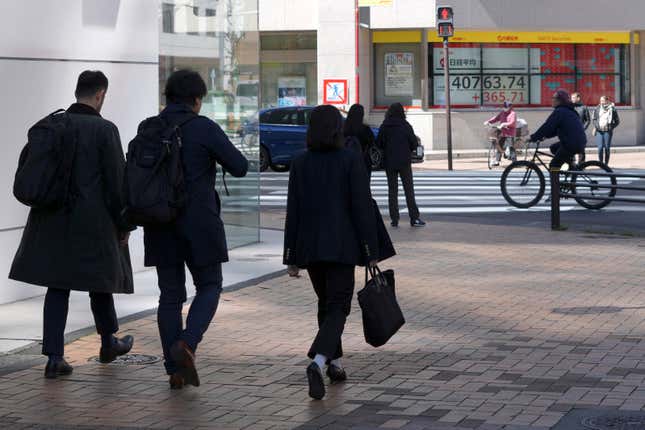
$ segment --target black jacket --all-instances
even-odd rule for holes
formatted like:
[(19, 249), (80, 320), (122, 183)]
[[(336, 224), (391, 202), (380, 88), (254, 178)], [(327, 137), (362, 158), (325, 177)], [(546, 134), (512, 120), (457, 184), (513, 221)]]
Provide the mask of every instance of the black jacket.
[(345, 134), (345, 137), (356, 137), (360, 143), (361, 147), (361, 153), (364, 160), (367, 171), (370, 173), (372, 169), (371, 162), (368, 151), (371, 146), (375, 144), (375, 139), (374, 134), (370, 127), (366, 125), (362, 125), (360, 129), (355, 133), (349, 132)]
[(557, 136), (564, 148), (574, 153), (578, 153), (584, 150), (587, 141), (585, 132), (581, 121), (577, 113), (572, 105), (562, 105), (555, 108), (544, 124), (529, 138), (533, 141), (538, 141)]
[(376, 220), (369, 189), (368, 178), (362, 158), (356, 152), (345, 149), (323, 152), (309, 150), (294, 159), (291, 165), (289, 182), (283, 263), (287, 265), (296, 265), (303, 268), (314, 262), (332, 262), (353, 265), (364, 265), (367, 261), (378, 259)]
[(384, 160), (383, 165), (386, 170), (399, 170), (411, 165), (412, 161), (412, 151), (415, 151), (418, 145), (418, 141), (411, 125), (405, 119), (395, 118), (390, 118), (384, 120), (380, 128), (378, 136), (375, 144), (384, 151)]
[[(618, 113), (613, 104), (609, 106), (612, 111), (612, 120), (609, 126), (609, 131), (613, 131), (620, 123), (620, 119)], [(595, 129), (600, 131), (599, 119), (600, 113), (599, 111), (602, 107), (598, 106), (593, 110), (592, 121)]]
[(577, 103), (573, 105), (575, 110), (582, 122), (583, 126), (583, 127), (586, 131), (591, 122), (591, 115), (590, 115), (588, 107), (581, 103)]
[(133, 229), (122, 218), (124, 203), (122, 193), (125, 159), (117, 127), (112, 123), (104, 119), (90, 106), (75, 103), (67, 110), (72, 125), (77, 131), (78, 145), (73, 167), (73, 186), (77, 195), (71, 208), (54, 211), (31, 209), (20, 245), (12, 265), (9, 278), (36, 285), (61, 289), (110, 293), (133, 293), (132, 271), (128, 248), (119, 246), (119, 235)]
[[(216, 163), (220, 164), (227, 172), (236, 177), (244, 177), (248, 169), (248, 161), (230, 141), (221, 128), (213, 120), (200, 116), (182, 126), (182, 157), (187, 196), (187, 205), (174, 223), (166, 226), (144, 228), (145, 266), (168, 266), (188, 262), (196, 266), (204, 266), (228, 261), (227, 245), (223, 223), (220, 216), (221, 204), (219, 196), (215, 188), (216, 176)], [(173, 122), (178, 123), (192, 112), (189, 106), (181, 104), (170, 104), (159, 114)], [(139, 127), (145, 127), (145, 121)]]

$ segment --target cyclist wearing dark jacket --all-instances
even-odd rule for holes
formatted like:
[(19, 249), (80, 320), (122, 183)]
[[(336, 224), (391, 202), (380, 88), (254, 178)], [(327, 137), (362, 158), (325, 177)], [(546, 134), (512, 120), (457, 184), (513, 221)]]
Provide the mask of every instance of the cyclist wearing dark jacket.
[(551, 145), (550, 150), (555, 155), (550, 164), (550, 168), (559, 168), (565, 163), (569, 163), (573, 160), (574, 155), (584, 151), (586, 144), (586, 135), (581, 121), (573, 105), (567, 92), (563, 90), (559, 90), (553, 95), (552, 104), (555, 109), (545, 122), (535, 133), (530, 136), (530, 140), (536, 142), (547, 138), (558, 137), (560, 142)]

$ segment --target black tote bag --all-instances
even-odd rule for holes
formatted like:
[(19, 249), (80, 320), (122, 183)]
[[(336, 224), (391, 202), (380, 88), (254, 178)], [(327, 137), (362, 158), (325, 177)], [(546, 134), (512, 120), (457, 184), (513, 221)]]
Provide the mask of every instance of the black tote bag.
[[(364, 288), (357, 293), (360, 307), (362, 311), (363, 329), (366, 342), (375, 347), (383, 346), (404, 324), (405, 320), (395, 295), (395, 287), (394, 272), (390, 269), (382, 273), (378, 267), (366, 269), (366, 284)], [(368, 271), (371, 279), (368, 280)]]

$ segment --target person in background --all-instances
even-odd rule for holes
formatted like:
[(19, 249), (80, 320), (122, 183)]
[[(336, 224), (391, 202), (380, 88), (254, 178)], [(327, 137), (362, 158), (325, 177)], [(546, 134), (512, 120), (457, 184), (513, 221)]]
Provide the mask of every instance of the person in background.
[(382, 149), (384, 154), (383, 164), (386, 172), (388, 184), (389, 210), (392, 227), (398, 227), (399, 219), (398, 194), (398, 177), (400, 176), (403, 184), (411, 227), (422, 227), (427, 224), (420, 219), (420, 214), (416, 202), (414, 192), (412, 165), (412, 152), (416, 150), (419, 143), (411, 125), (407, 122), (403, 106), (399, 103), (394, 103), (389, 107), (379, 131), (376, 142), (376, 146)]
[(72, 189), (76, 190), (70, 206), (55, 211), (31, 209), (9, 276), (12, 280), (47, 287), (44, 303), (42, 354), (48, 356), (44, 377), (51, 379), (71, 374), (73, 369), (64, 358), (64, 333), (68, 315), (70, 291), (89, 292), (91, 309), (101, 342), (99, 362), (109, 363), (130, 351), (134, 340), (132, 336), (116, 337), (119, 327), (113, 297), (114, 293), (133, 294), (133, 277), (128, 246), (130, 231), (134, 229), (122, 216), (125, 206), (122, 193), (125, 168), (125, 159), (117, 127), (100, 115), (108, 87), (108, 78), (100, 71), (84, 71), (79, 76), (75, 92), (76, 102), (67, 109), (71, 127), (77, 137), (77, 148), (72, 170)]
[[(499, 165), (502, 153), (507, 158), (511, 158), (511, 147), (516, 131), (516, 120), (517, 118), (512, 103), (506, 101), (503, 103), (502, 110), (496, 115), (483, 123), (486, 126), (497, 124), (498, 129), (500, 130), (496, 145), (497, 149), (496, 160), (493, 166)], [(508, 143), (506, 149), (503, 147)], [(510, 139), (510, 143), (506, 141)]]
[(619, 125), (620, 121), (617, 111), (614, 104), (610, 102), (607, 96), (601, 96), (599, 105), (594, 110), (592, 119), (594, 127), (594, 134), (598, 151), (598, 157), (600, 162), (608, 165), (609, 161), (614, 129)]
[(375, 265), (378, 258), (377, 226), (369, 188), (368, 178), (363, 159), (356, 151), (345, 147), (342, 119), (339, 111), (331, 105), (323, 105), (312, 109), (307, 134), (307, 150), (292, 161), (290, 172), (285, 225), (283, 261), (291, 277), (298, 277), (300, 268), (306, 268), (318, 299), (318, 332), (307, 354), (311, 361), (306, 370), (309, 387), (309, 396), (315, 399), (322, 399), (325, 394), (323, 370), (327, 365), (327, 374), (332, 383), (344, 381), (347, 377), (341, 361), (343, 354), (341, 338), (350, 309), (354, 288), (356, 266)]
[(374, 134), (369, 126), (364, 123), (364, 107), (358, 103), (351, 106), (346, 119), (343, 128), (345, 138), (356, 138), (360, 144), (361, 151), (369, 177), (371, 178), (371, 170), (372, 172), (371, 160), (369, 154), (369, 149), (375, 142)]
[[(576, 111), (582, 122), (585, 133), (588, 128), (591, 122), (591, 116), (588, 108), (584, 104), (580, 93), (574, 92), (571, 96), (571, 101)], [(584, 151), (578, 154), (578, 164), (582, 164), (586, 158)]]

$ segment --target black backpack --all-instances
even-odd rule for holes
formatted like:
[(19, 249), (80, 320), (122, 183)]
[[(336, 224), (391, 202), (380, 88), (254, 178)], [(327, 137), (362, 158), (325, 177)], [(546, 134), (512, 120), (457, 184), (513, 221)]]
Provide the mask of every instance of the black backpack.
[(180, 127), (198, 116), (191, 114), (175, 124), (169, 122), (162, 116), (153, 117), (144, 121), (139, 128), (139, 134), (129, 143), (124, 182), (127, 220), (132, 224), (141, 226), (169, 224), (175, 220), (184, 206), (186, 198), (181, 153), (182, 140)]
[(48, 209), (55, 210), (68, 206), (72, 201), (71, 187), (73, 174), (72, 170), (75, 157), (78, 139), (68, 115), (64, 110), (60, 109), (42, 119), (29, 129), (27, 143), (21, 152), (13, 187), (14, 196), (22, 203), (36, 209)]

